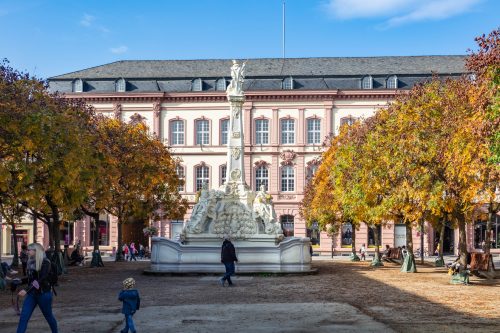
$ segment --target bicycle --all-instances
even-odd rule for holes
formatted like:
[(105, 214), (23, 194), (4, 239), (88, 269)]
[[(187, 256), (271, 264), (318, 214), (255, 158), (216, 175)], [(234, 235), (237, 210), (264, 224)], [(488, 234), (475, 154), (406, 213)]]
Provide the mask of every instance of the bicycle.
[[(414, 251), (414, 256), (415, 258), (419, 258), (420, 256), (421, 249), (419, 248)], [(427, 249), (424, 249), (424, 257), (429, 257), (429, 253)]]

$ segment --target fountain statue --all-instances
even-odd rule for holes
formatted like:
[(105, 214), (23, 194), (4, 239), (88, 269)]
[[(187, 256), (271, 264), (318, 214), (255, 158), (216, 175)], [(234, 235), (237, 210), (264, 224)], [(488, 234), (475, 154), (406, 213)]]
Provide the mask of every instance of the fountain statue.
[(220, 262), (220, 246), (224, 237), (230, 237), (234, 242), (239, 260), (236, 271), (245, 272), (302, 272), (310, 270), (310, 242), (308, 238), (291, 237), (285, 238), (281, 226), (277, 220), (271, 196), (262, 185), (258, 192), (253, 192), (245, 182), (243, 127), (242, 107), (245, 100), (243, 89), (246, 63), (240, 64), (234, 60), (231, 69), (231, 81), (226, 91), (230, 107), (227, 156), (227, 170), (225, 183), (217, 189), (209, 189), (206, 183), (202, 185), (197, 202), (194, 206), (189, 220), (184, 227), (179, 242), (160, 237), (152, 237), (151, 271), (166, 272), (222, 272), (224, 267)]

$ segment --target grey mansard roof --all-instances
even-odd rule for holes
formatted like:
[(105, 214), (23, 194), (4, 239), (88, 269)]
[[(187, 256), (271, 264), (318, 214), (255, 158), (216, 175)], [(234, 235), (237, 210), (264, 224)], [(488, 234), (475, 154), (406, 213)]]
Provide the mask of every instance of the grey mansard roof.
[[(444, 76), (456, 76), (465, 72), (465, 56), (411, 56), (323, 58), (286, 58), (248, 59), (246, 67), (245, 90), (280, 90), (283, 78), (292, 76), (294, 81), (294, 89), (360, 89), (360, 79), (367, 74), (373, 76), (373, 89), (384, 89), (387, 76), (398, 75), (398, 88), (409, 88), (417, 82), (429, 77), (434, 73)], [(174, 92), (191, 91), (191, 81), (196, 78), (203, 79), (203, 91), (214, 91), (217, 78), (230, 79), (231, 60), (214, 59), (216, 60), (141, 60), (119, 61), (49, 78), (50, 89), (64, 92), (71, 92), (71, 81), (81, 78), (84, 82), (84, 92), (111, 92), (115, 90), (115, 81), (123, 77), (127, 82), (127, 91), (139, 92), (169, 91)]]

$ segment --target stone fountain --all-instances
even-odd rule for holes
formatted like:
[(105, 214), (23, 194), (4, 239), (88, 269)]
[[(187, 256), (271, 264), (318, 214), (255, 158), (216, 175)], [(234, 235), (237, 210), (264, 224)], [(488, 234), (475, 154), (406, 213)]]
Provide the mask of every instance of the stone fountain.
[(221, 244), (224, 237), (229, 237), (233, 240), (239, 261), (236, 266), (236, 272), (306, 272), (311, 270), (310, 238), (284, 237), (282, 229), (276, 218), (271, 195), (267, 193), (263, 185), (258, 192), (251, 191), (245, 180), (242, 108), (245, 98), (242, 88), (245, 72), (245, 62), (241, 65), (234, 60), (231, 69), (232, 79), (227, 89), (227, 97), (230, 104), (230, 115), (228, 141), (226, 181), (219, 189), (209, 189), (207, 183), (203, 184), (197, 202), (193, 208), (191, 217), (182, 231), (180, 242), (161, 237), (152, 237), (151, 271), (156, 272), (200, 273), (223, 272), (224, 268), (220, 261)]

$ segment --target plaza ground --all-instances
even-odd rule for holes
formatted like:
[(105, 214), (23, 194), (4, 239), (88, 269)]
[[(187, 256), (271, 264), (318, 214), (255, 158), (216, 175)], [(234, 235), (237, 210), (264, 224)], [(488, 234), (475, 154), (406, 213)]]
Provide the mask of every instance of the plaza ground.
[[(249, 276), (236, 276), (234, 288), (222, 287), (217, 283), (218, 277), (213, 275), (155, 276), (141, 274), (150, 264), (146, 261), (120, 263), (106, 262), (104, 268), (70, 267), (69, 274), (60, 277), (60, 285), (57, 289), (58, 296), (54, 297), (54, 312), (59, 324), (60, 332), (119, 332), (122, 327), (121, 303), (116, 299), (123, 279), (134, 276), (141, 296), (141, 308), (134, 317), (138, 332), (214, 332), (223, 331), (254, 332), (443, 332), (498, 332), (500, 325), (500, 280), (484, 280), (473, 277), (469, 286), (451, 285), (445, 268), (435, 268), (430, 265), (418, 266), (418, 274), (400, 273), (398, 265), (389, 263), (380, 268), (371, 268), (368, 262), (351, 263), (345, 258), (314, 257), (313, 266), (318, 270), (317, 274), (278, 276), (264, 274)], [(15, 332), (18, 319), (11, 305), (11, 291), (0, 291), (0, 332)], [(48, 326), (37, 308), (28, 327), (28, 332), (47, 332)]]

